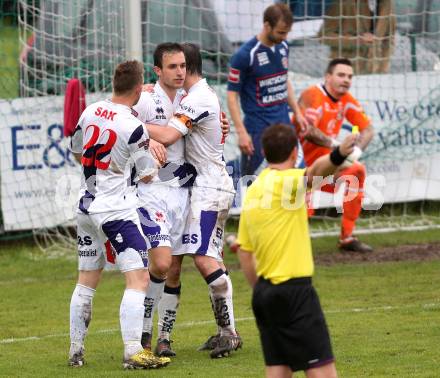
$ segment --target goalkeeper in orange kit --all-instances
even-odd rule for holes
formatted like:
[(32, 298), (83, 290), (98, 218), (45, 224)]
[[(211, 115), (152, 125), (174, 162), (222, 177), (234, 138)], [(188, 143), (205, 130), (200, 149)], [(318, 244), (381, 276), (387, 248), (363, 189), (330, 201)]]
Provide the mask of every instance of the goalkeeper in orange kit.
[[(301, 95), (298, 103), (310, 126), (307, 130), (303, 130), (293, 121), (297, 128), (302, 142), (306, 164), (308, 167), (321, 156), (329, 154), (338, 143), (336, 139), (345, 118), (353, 125), (357, 125), (360, 132), (357, 142), (357, 147), (347, 160), (335, 173), (336, 183), (347, 182), (344, 198), (341, 231), (339, 243), (339, 248), (344, 251), (359, 252), (371, 252), (372, 248), (366, 244), (361, 242), (353, 236), (356, 221), (360, 214), (361, 210), (366, 172), (365, 166), (357, 161), (373, 136), (373, 130), (370, 119), (366, 115), (358, 102), (349, 92), (353, 75), (353, 68), (349, 59), (339, 58), (331, 61), (327, 67), (324, 84), (315, 85), (306, 89)], [(320, 190), (333, 193), (338, 186), (334, 183), (321, 186)]]

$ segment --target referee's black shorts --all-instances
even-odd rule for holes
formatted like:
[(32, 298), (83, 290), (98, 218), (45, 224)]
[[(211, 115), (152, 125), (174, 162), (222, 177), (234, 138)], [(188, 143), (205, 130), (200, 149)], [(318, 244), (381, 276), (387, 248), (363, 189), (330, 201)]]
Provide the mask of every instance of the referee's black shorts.
[(260, 278), (254, 288), (252, 302), (252, 306), (259, 330), (266, 366), (277, 365), (288, 365), (294, 371), (305, 370), (318, 367), (334, 361), (328, 330), (317, 294), (311, 283), (311, 278), (300, 278), (289, 280), (283, 283), (275, 285), (269, 281)]

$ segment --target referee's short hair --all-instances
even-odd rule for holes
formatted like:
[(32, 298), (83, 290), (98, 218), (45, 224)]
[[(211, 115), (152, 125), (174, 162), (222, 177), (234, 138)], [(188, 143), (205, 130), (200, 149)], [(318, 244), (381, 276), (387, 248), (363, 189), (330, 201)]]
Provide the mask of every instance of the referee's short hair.
[(265, 157), (269, 163), (281, 163), (287, 160), (291, 153), (297, 146), (298, 141), (295, 129), (290, 125), (280, 123), (276, 123), (267, 128), (262, 135), (262, 144)]

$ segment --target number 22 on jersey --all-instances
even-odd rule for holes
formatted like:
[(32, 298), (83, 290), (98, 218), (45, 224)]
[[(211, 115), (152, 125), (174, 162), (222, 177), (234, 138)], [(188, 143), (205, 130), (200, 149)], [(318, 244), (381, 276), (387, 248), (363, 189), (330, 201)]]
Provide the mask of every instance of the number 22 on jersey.
[[(116, 132), (111, 129), (100, 130), (99, 126), (92, 124), (86, 127), (85, 138), (90, 134), (90, 137), (83, 147), (83, 155), (81, 161), (82, 165), (86, 167), (90, 167), (94, 166), (99, 169), (103, 170), (107, 170), (111, 162), (111, 157), (107, 161), (103, 161), (110, 153), (112, 148), (116, 142), (117, 138)], [(102, 143), (103, 139), (107, 142)]]

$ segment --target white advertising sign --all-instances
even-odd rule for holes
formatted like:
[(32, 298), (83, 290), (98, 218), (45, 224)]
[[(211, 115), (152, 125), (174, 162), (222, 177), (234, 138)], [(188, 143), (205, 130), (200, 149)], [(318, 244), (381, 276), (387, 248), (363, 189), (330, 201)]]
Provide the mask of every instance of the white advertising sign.
[[(367, 166), (367, 179), (364, 206), (374, 208), (375, 204), (431, 199), (440, 199), (440, 100), (440, 75), (436, 72), (418, 72), (407, 74), (359, 76), (354, 79), (352, 92), (365, 108), (367, 114), (372, 118), (375, 131), (374, 139), (364, 153), (362, 160)], [(6, 231), (51, 227), (72, 222), (75, 214), (75, 206), (80, 180), (80, 169), (67, 148), (69, 139), (63, 138), (63, 96), (51, 96), (0, 101), (0, 130), (1, 206), (4, 227)], [(225, 160), (230, 163), (240, 157), (235, 137), (232, 132), (225, 147)], [(308, 86), (320, 82), (315, 79), (299, 79), (293, 75), (293, 82), (297, 95)], [(215, 87), (224, 104), (225, 86)], [(95, 96), (87, 96), (88, 103), (93, 102)]]
[[(367, 167), (367, 178), (365, 191), (364, 208), (377, 209), (382, 203), (406, 202), (425, 199), (440, 199), (440, 116), (440, 74), (434, 71), (387, 75), (370, 75), (358, 76), (353, 79), (352, 93), (360, 102), (371, 119), (375, 132), (373, 140), (365, 151), (361, 160)], [(314, 78), (296, 77), (294, 73), (291, 77), (297, 96), (308, 86), (321, 82)], [(315, 206), (339, 206), (343, 196), (333, 196), (323, 193), (316, 197), (321, 201)], [(228, 142), (225, 151), (226, 161), (239, 159), (239, 151), (233, 136)], [(351, 125), (345, 124), (339, 138), (351, 129)], [(235, 200), (235, 207), (240, 207), (240, 197)]]
[(49, 102), (47, 98), (34, 98), (18, 99), (0, 102), (0, 117), (1, 121), (0, 138), (1, 190), (1, 203), (4, 227), (6, 231), (51, 227), (65, 223), (73, 219), (74, 215), (73, 209), (79, 187), (79, 167), (68, 149), (68, 140), (63, 137), (63, 97), (51, 97)]

